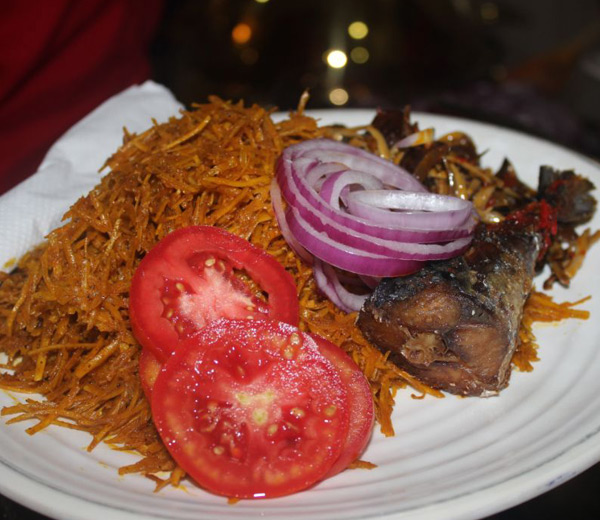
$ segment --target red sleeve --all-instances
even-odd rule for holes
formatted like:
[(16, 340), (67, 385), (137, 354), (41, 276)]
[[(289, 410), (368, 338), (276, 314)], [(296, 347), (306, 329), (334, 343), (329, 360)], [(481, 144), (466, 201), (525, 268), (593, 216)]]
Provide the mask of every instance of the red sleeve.
[(148, 48), (160, 16), (162, 0), (45, 0), (39, 1), (3, 0), (0, 10), (0, 130), (0, 194), (34, 172), (51, 144), (71, 126), (107, 98), (129, 86), (149, 78)]

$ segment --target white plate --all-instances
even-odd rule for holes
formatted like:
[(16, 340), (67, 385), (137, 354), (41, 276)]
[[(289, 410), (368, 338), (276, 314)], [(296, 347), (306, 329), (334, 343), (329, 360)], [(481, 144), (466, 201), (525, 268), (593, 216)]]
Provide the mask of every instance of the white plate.
[[(364, 458), (378, 465), (377, 469), (347, 471), (306, 492), (283, 498), (264, 501), (242, 501), (234, 505), (187, 484), (185, 490), (167, 489), (155, 495), (151, 482), (139, 476), (118, 477), (117, 468), (134, 458), (102, 446), (89, 455), (84, 449), (90, 439), (84, 434), (52, 428), (31, 437), (24, 433), (25, 425), (0, 426), (0, 493), (47, 515), (61, 519), (94, 520), (107, 517), (114, 520), (167, 519), (280, 518), (293, 519), (417, 519), (428, 518), (465, 519), (482, 517), (512, 506), (552, 489), (600, 460), (600, 297), (600, 246), (590, 252), (584, 266), (568, 291), (556, 289), (556, 299), (573, 301), (592, 293), (594, 298), (583, 306), (593, 313), (589, 321), (574, 320), (536, 328), (541, 358), (532, 373), (513, 373), (509, 387), (496, 398), (412, 399), (410, 389), (399, 393), (394, 414), (395, 438), (385, 438), (376, 431)], [(512, 159), (520, 176), (534, 186), (540, 164), (575, 169), (600, 185), (599, 164), (548, 142), (493, 126), (453, 118), (418, 114), (421, 127), (435, 126), (437, 136), (452, 130), (463, 130), (473, 137), (479, 150), (487, 150), (482, 163), (497, 169), (504, 157)], [(313, 111), (325, 123), (364, 124), (372, 119), (372, 111)], [(11, 404), (11, 397), (0, 392), (0, 404)], [(591, 224), (594, 229), (600, 228), (600, 215)]]

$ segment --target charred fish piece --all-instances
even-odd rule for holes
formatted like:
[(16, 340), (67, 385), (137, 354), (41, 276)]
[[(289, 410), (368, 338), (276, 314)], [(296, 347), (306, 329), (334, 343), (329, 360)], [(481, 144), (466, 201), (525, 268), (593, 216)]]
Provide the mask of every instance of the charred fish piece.
[(511, 360), (517, 345), (519, 328), (525, 302), (531, 290), (536, 263), (543, 251), (547, 241), (544, 235), (522, 219), (514, 218), (495, 226), (479, 225), (470, 248), (461, 256), (446, 261), (432, 262), (418, 272), (406, 277), (384, 279), (366, 301), (358, 316), (358, 326), (369, 341), (384, 352), (390, 351), (390, 360), (428, 385), (447, 392), (468, 396), (485, 396), (494, 395), (507, 385), (511, 369)]
[(589, 221), (594, 215), (597, 203), (591, 192), (596, 186), (588, 179), (577, 174), (572, 170), (558, 170), (548, 166), (542, 166), (539, 173), (538, 198), (545, 200), (557, 210), (557, 218), (559, 225), (578, 225)]

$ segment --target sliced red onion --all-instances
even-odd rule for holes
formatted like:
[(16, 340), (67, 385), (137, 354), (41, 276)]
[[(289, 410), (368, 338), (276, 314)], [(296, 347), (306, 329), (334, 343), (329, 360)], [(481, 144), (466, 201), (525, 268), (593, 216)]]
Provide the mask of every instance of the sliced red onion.
[(346, 312), (351, 312), (354, 310), (349, 307), (347, 307), (338, 294), (333, 283), (325, 273), (323, 269), (324, 264), (320, 260), (316, 259), (313, 265), (313, 275), (317, 286), (326, 297), (330, 299), (335, 306)]
[[(404, 231), (397, 233), (398, 237), (402, 236), (404, 240), (385, 240), (373, 235), (359, 232), (339, 224), (337, 220), (317, 211), (312, 211), (304, 206), (296, 205), (295, 209), (303, 219), (314, 229), (325, 234), (340, 245), (363, 250), (397, 259), (426, 261), (443, 259), (455, 256), (466, 249), (471, 241), (471, 235), (449, 241), (446, 235), (439, 234), (440, 238), (434, 242), (447, 242), (444, 244), (432, 243), (431, 236), (421, 231)], [(305, 247), (309, 248), (297, 235), (296, 239)]]
[(349, 170), (333, 173), (327, 177), (320, 188), (319, 195), (336, 210), (340, 210), (340, 196), (343, 190), (351, 186), (360, 187), (364, 190), (378, 190), (384, 187), (382, 182), (370, 174)]
[(324, 233), (319, 232), (304, 219), (295, 207), (289, 207), (286, 211), (286, 221), (291, 232), (300, 244), (316, 257), (334, 266), (357, 274), (378, 277), (389, 277), (405, 275), (418, 270), (424, 262), (410, 259), (398, 259), (387, 256), (376, 254), (360, 249), (340, 244)]
[(295, 161), (301, 158), (315, 159), (322, 163), (337, 163), (342, 164), (348, 169), (369, 173), (379, 179), (385, 184), (401, 189), (416, 191), (428, 191), (421, 183), (407, 171), (391, 162), (359, 148), (350, 145), (327, 139), (315, 139), (296, 144), (284, 150), (283, 156)]
[[(381, 180), (385, 184), (396, 188), (414, 191), (423, 191), (424, 189), (420, 183), (406, 171), (400, 168), (396, 169), (382, 168), (380, 164), (372, 164), (363, 157), (350, 156), (346, 157), (343, 153), (329, 152), (325, 154), (314, 151), (303, 155), (302, 158), (316, 158), (320, 154), (322, 160), (330, 162), (343, 164), (349, 169), (366, 173), (370, 173)], [(394, 165), (390, 161), (389, 165)]]
[(462, 211), (468, 214), (473, 205), (470, 202), (461, 198), (452, 196), (429, 193), (423, 193), (394, 190), (371, 189), (352, 193), (351, 197), (358, 202), (375, 207), (388, 209), (410, 211)]
[[(316, 283), (335, 305), (346, 311), (359, 310), (366, 297), (349, 291), (340, 280), (340, 274), (334, 267), (357, 275), (372, 289), (380, 277), (401, 276), (418, 270), (425, 261), (449, 258), (463, 252), (469, 245), (476, 222), (471, 203), (457, 198), (429, 193), (412, 175), (391, 162), (356, 147), (330, 140), (318, 139), (303, 142), (286, 148), (277, 163), (276, 178), (271, 191), (275, 212), (283, 234), (290, 246), (305, 258), (314, 258), (313, 267)], [(427, 135), (423, 134), (402, 145), (406, 147)], [(287, 209), (283, 209), (282, 196), (288, 204)]]
[(275, 178), (273, 180), (270, 189), (270, 193), (274, 212), (282, 235), (287, 244), (293, 249), (296, 254), (310, 265), (313, 263), (313, 256), (301, 246), (292, 233), (289, 228), (285, 216), (285, 211), (283, 207), (283, 203), (280, 189)]
[(399, 227), (413, 228), (420, 224), (425, 229), (438, 229), (442, 225), (447, 228), (455, 228), (463, 225), (473, 217), (473, 208), (471, 202), (455, 197), (430, 193), (418, 193), (395, 190), (365, 190), (349, 193), (343, 197), (350, 213), (378, 224)]
[(347, 171), (347, 167), (337, 163), (320, 163), (320, 162), (308, 159), (302, 159), (299, 161), (307, 161), (310, 163), (306, 165), (306, 173), (307, 171), (306, 179), (307, 183), (312, 186), (318, 191), (329, 176)]
[[(471, 235), (474, 223), (467, 223), (454, 229), (449, 229), (445, 223), (444, 214), (437, 215), (438, 229), (425, 229), (374, 224), (367, 219), (337, 210), (320, 197), (318, 193), (304, 181), (294, 167), (294, 162), (280, 160), (277, 166), (277, 178), (283, 197), (293, 206), (301, 210), (304, 216), (311, 213), (319, 216), (323, 216), (336, 221), (340, 225), (356, 232), (371, 236), (375, 236), (382, 239), (403, 242), (421, 242), (425, 243), (442, 242)], [(420, 219), (413, 219), (413, 224), (419, 224)]]
[[(363, 277), (346, 271), (337, 270), (336, 273), (338, 279), (343, 285), (351, 290), (355, 288), (364, 290), (368, 285), (363, 281), (362, 277), (370, 278), (363, 275)], [(380, 280), (377, 278), (373, 278), (373, 280)]]
[(313, 271), (316, 283), (323, 293), (338, 307), (346, 312), (354, 312), (359, 311), (367, 298), (369, 294), (356, 294), (349, 291), (343, 286), (335, 270), (329, 265), (324, 263), (319, 260), (315, 260)]

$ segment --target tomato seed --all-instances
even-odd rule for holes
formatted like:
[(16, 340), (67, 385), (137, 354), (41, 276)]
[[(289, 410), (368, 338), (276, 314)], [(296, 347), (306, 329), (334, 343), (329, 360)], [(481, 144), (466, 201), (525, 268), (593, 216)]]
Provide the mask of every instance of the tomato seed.
[(325, 414), (330, 417), (334, 415), (336, 413), (337, 409), (338, 408), (334, 405), (331, 405), (324, 410)]
[(242, 405), (247, 405), (250, 401), (248, 394), (243, 393), (239, 393), (235, 395), (237, 399)]
[(274, 435), (278, 430), (278, 425), (276, 424), (272, 424), (268, 427), (267, 432), (267, 434), (270, 436)]
[(185, 291), (185, 287), (181, 282), (177, 282), (175, 285), (175, 286), (180, 292), (184, 292)]
[(299, 430), (297, 426), (290, 422), (286, 422), (285, 424), (289, 429), (293, 431), (298, 432)]
[(301, 344), (301, 336), (296, 333), (292, 333), (290, 337), (290, 343), (293, 345), (297, 346)]
[(297, 418), (301, 418), (305, 416), (306, 415), (304, 410), (303, 410), (300, 408), (296, 407), (291, 410), (291, 414), (295, 416)]
[(215, 265), (216, 261), (216, 259), (212, 257), (209, 257), (205, 262), (205, 266), (207, 267), (211, 267)]
[(252, 418), (255, 423), (260, 426), (265, 424), (267, 422), (268, 418), (268, 413), (265, 409), (259, 408), (252, 411)]
[(213, 453), (217, 455), (221, 455), (225, 452), (225, 448), (221, 446), (215, 446), (217, 447), (213, 448)]

